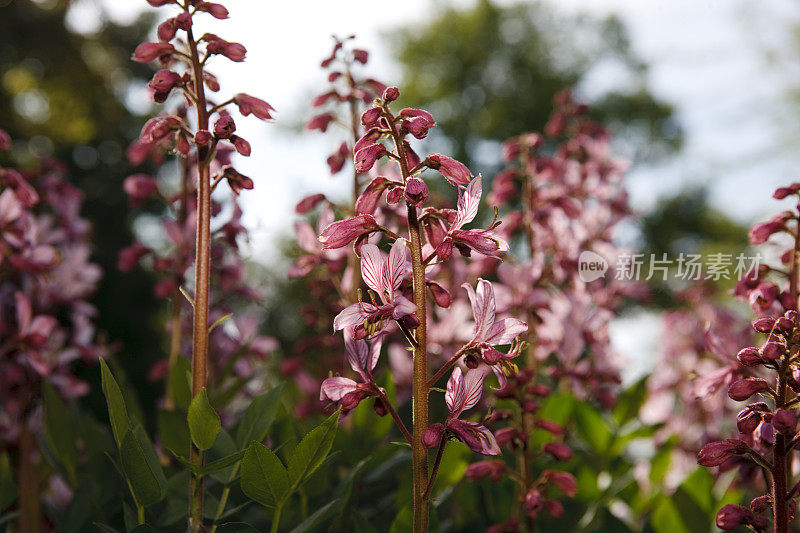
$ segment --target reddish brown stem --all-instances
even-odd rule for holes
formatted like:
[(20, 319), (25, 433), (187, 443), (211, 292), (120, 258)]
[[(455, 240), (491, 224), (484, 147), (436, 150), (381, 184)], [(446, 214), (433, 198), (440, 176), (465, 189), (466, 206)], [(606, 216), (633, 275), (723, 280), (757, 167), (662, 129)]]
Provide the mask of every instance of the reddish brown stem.
[[(428, 454), (421, 439), (428, 426), (428, 399), (429, 387), (427, 383), (427, 350), (425, 265), (423, 259), (421, 233), (416, 207), (408, 203), (407, 210), (410, 246), (412, 259), (414, 302), (417, 308), (416, 314), (420, 322), (414, 333), (415, 341), (413, 363), (412, 406), (412, 469), (413, 491), (413, 532), (424, 533), (428, 531), (428, 503), (426, 491), (428, 484)], [(384, 107), (384, 112), (390, 127), (391, 134), (396, 150), (404, 183), (410, 176), (405, 150), (390, 112)]]
[[(211, 204), (208, 150), (198, 147), (197, 160), (198, 172), (197, 195), (197, 232), (195, 266), (195, 287), (193, 317), (192, 386), (193, 397), (200, 393), (206, 385), (207, 376), (208, 326), (210, 279), (210, 230)], [(209, 130), (209, 116), (204, 91), (203, 71), (196, 42), (189, 28), (187, 38), (190, 51), (192, 70), (197, 101), (196, 107), (198, 129)], [(202, 478), (191, 476), (190, 488), (189, 531), (193, 533), (203, 530), (203, 503), (204, 491)], [(190, 451), (190, 461), (197, 467), (201, 467), (203, 460), (202, 454), (192, 443)]]

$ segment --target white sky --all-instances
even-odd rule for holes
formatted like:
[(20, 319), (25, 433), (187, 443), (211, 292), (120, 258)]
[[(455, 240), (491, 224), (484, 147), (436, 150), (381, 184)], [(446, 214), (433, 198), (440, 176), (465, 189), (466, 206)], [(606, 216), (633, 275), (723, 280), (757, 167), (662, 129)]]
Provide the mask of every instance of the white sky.
[[(674, 105), (685, 132), (685, 147), (678, 157), (655, 168), (635, 167), (628, 178), (633, 205), (641, 211), (653, 206), (659, 196), (678, 191), (688, 183), (703, 183), (711, 186), (713, 204), (745, 223), (777, 212), (778, 206), (770, 198), (773, 188), (798, 179), (800, 152), (795, 147), (800, 129), (795, 125), (800, 109), (790, 109), (783, 104), (800, 72), (788, 46), (792, 20), (800, 20), (800, 10), (789, 0), (763, 0), (756, 4), (742, 0), (546, 0), (568, 11), (589, 11), (599, 15), (617, 13), (627, 25), (634, 50), (649, 66), (650, 89), (660, 98)], [(291, 129), (308, 116), (307, 102), (324, 87), (325, 79), (317, 63), (330, 51), (330, 35), (358, 34), (358, 45), (371, 51), (369, 74), (388, 83), (399, 82), (383, 37), (395, 27), (423, 19), (437, 0), (407, 0), (393, 4), (388, 17), (386, 4), (367, 0), (301, 1), (225, 0), (232, 18), (203, 26), (229, 40), (242, 42), (249, 49), (245, 64), (217, 61), (213, 69), (223, 82), (223, 92), (246, 92), (266, 99), (279, 111), (274, 125), (252, 120), (237, 120), (240, 133), (253, 144), (253, 156), (238, 163), (239, 170), (255, 179), (255, 190), (244, 193), (246, 220), (253, 236), (253, 258), (264, 260), (272, 257), (277, 237), (291, 233), (294, 203), (308, 193), (322, 191), (335, 197), (346, 194), (328, 174), (324, 159), (337, 143), (318, 134), (295, 135)], [(91, 28), (93, 3), (101, 1), (119, 21), (129, 20), (147, 4), (142, 0), (79, 0), (70, 20), (76, 28)], [(615, 330), (615, 339), (626, 354), (652, 353), (652, 347), (643, 345), (648, 335), (627, 337)], [(645, 319), (641, 327), (652, 330), (654, 326)], [(471, 5), (471, 0), (459, 0), (456, 4)]]

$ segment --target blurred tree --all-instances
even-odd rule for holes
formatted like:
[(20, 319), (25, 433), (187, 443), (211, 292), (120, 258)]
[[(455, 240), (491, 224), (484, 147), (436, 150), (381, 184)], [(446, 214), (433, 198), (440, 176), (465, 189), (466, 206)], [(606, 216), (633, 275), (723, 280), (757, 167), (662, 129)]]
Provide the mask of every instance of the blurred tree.
[(500, 7), (489, 0), (479, 0), (473, 8), (461, 9), (445, 3), (426, 23), (416, 24), (399, 31), (393, 43), (403, 70), (402, 95), (408, 105), (425, 107), (431, 111), (454, 146), (452, 152), (466, 162), (475, 163), (479, 142), (487, 140), (502, 141), (521, 132), (542, 130), (550, 114), (552, 96), (566, 87), (574, 86), (591, 101), (595, 118), (616, 132), (619, 139), (629, 145), (626, 156), (651, 159), (671, 152), (681, 145), (681, 132), (672, 115), (672, 107), (656, 99), (646, 88), (646, 65), (632, 52), (623, 23), (613, 17), (602, 20), (585, 15), (565, 15), (546, 5), (527, 2)]
[[(149, 76), (148, 67), (130, 62), (130, 52), (153, 25), (146, 16), (131, 26), (117, 26), (102, 18), (96, 21), (101, 29), (91, 36), (71, 32), (64, 21), (72, 2), (60, 0), (0, 0), (0, 128), (7, 130), (15, 141), (13, 156), (22, 166), (38, 157), (53, 157), (68, 165), (70, 179), (83, 190), (87, 198), (83, 211), (94, 227), (94, 258), (103, 268), (104, 280), (94, 302), (99, 310), (98, 324), (120, 348), (119, 358), (144, 401), (152, 401), (159, 392), (146, 382), (146, 372), (162, 351), (162, 330), (155, 327), (154, 315), (161, 307), (153, 296), (151, 280), (141, 273), (120, 274), (116, 266), (118, 251), (133, 240), (128, 229), (130, 214), (121, 183), (130, 170), (124, 154), (129, 142), (137, 136), (143, 120), (122, 103), (135, 82), (142, 84)], [(97, 376), (96, 369), (86, 369), (87, 376)], [(93, 404), (103, 409), (102, 396)]]

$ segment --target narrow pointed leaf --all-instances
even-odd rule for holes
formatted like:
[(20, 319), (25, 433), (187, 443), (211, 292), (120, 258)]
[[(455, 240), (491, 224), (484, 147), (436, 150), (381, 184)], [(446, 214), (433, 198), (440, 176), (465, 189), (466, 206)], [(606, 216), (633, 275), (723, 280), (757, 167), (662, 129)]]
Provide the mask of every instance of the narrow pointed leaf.
[(130, 484), (134, 497), (138, 504), (146, 507), (160, 501), (164, 495), (164, 491), (157, 474), (145, 456), (144, 445), (130, 429), (123, 438), (120, 447), (120, 453), (123, 470)]
[(236, 434), (236, 441), (237, 445), (240, 449), (244, 449), (251, 441), (262, 442), (266, 436), (267, 432), (274, 421), (280, 405), (280, 399), (283, 388), (283, 382), (266, 393), (254, 398), (247, 408), (237, 429)]
[(103, 392), (106, 398), (112, 430), (117, 446), (120, 447), (123, 439), (130, 428), (130, 422), (122, 393), (118, 385), (104, 359), (100, 358), (101, 376)]
[(294, 450), (288, 464), (289, 478), (293, 487), (298, 487), (321, 465), (331, 448), (338, 425), (339, 411), (337, 411), (316, 428), (306, 435)]
[(216, 439), (221, 427), (220, 418), (210, 404), (208, 398), (207, 393), (204, 387), (199, 394), (193, 399), (189, 407), (187, 417), (191, 438), (199, 450), (203, 451), (212, 447)]
[(76, 426), (71, 413), (52, 387), (45, 383), (43, 387), (44, 413), (44, 432), (45, 438), (56, 458), (67, 473), (68, 480), (73, 487), (76, 481), (76, 473), (78, 457)]

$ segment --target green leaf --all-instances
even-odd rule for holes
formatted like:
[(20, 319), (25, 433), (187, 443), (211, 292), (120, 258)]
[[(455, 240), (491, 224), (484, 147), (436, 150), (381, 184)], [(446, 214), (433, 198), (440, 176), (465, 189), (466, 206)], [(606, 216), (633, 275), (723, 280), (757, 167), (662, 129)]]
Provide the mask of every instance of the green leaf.
[(224, 469), (233, 465), (240, 461), (244, 457), (246, 450), (241, 450), (229, 456), (208, 463), (202, 466), (199, 474), (204, 475)]
[(129, 430), (125, 435), (120, 446), (120, 453), (123, 471), (130, 484), (130, 488), (137, 503), (145, 507), (156, 503), (162, 499), (164, 495), (165, 482), (163, 473), (157, 462), (154, 466), (149, 459), (146, 447), (150, 444), (144, 442), (136, 432)]
[(616, 423), (620, 426), (636, 418), (646, 397), (647, 389), (647, 379), (644, 377), (621, 392), (613, 412), (613, 417)]
[(600, 413), (591, 406), (585, 403), (577, 403), (574, 407), (574, 415), (578, 432), (592, 449), (600, 454), (604, 454), (608, 449), (613, 439), (613, 435), (610, 429)]
[(293, 487), (298, 487), (321, 465), (331, 448), (338, 425), (339, 412), (338, 410), (316, 428), (307, 434), (296, 447), (288, 462), (288, 473)]
[(186, 421), (186, 417), (178, 410), (159, 410), (157, 417), (158, 434), (163, 447), (170, 450), (181, 451), (185, 454), (189, 448), (190, 440), (189, 429)]
[(0, 510), (3, 510), (13, 503), (17, 495), (17, 490), (14, 482), (12, 470), (8, 453), (4, 451), (0, 456)]
[(193, 398), (189, 407), (187, 419), (192, 442), (194, 442), (199, 450), (204, 451), (212, 447), (216, 439), (221, 427), (220, 418), (209, 402), (206, 390), (204, 387), (199, 394)]
[(242, 460), (240, 485), (243, 493), (251, 499), (266, 507), (275, 507), (285, 501), (290, 492), (289, 478), (285, 468), (278, 457), (261, 443), (252, 442), (248, 447)]
[(130, 429), (130, 423), (123, 396), (121, 391), (109, 368), (103, 358), (100, 358), (100, 362), (102, 381), (102, 389), (106, 399), (113, 434), (118, 447), (120, 447), (123, 439)]
[(182, 356), (178, 356), (168, 376), (168, 383), (172, 396), (176, 403), (184, 412), (188, 410), (192, 397), (189, 377), (191, 373), (191, 364), (189, 360)]
[(291, 531), (291, 533), (307, 533), (315, 531), (323, 531), (325, 528), (321, 526), (330, 523), (331, 519), (336, 516), (341, 509), (341, 507), (344, 499), (340, 498), (330, 502), (316, 511), (310, 516)]
[(280, 398), (283, 388), (283, 382), (266, 393), (259, 396), (253, 399), (247, 408), (240, 422), (236, 432), (236, 443), (239, 449), (245, 449), (251, 441), (259, 442), (263, 441), (270, 427), (274, 421), (280, 404)]
[(52, 387), (48, 383), (43, 383), (44, 415), (44, 433), (46, 441), (59, 462), (63, 466), (67, 473), (68, 480), (74, 489), (76, 481), (76, 473), (78, 457), (76, 426), (71, 413)]

